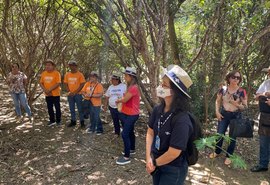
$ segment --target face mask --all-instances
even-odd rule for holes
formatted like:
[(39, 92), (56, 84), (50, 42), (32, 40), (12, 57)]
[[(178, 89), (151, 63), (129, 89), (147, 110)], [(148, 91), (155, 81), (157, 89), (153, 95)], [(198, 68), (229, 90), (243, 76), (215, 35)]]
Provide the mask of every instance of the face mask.
[(171, 96), (171, 89), (163, 88), (162, 86), (158, 86), (156, 89), (157, 96), (161, 98), (165, 98), (166, 97)]

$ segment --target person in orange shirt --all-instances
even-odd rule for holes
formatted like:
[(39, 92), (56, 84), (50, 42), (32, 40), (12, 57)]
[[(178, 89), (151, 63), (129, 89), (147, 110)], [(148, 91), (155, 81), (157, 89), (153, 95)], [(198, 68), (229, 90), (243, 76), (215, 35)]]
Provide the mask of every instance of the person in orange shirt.
[(72, 127), (76, 125), (76, 121), (75, 104), (77, 105), (77, 109), (78, 109), (81, 127), (84, 128), (85, 126), (84, 121), (84, 117), (82, 107), (82, 98), (81, 89), (83, 88), (85, 81), (84, 75), (80, 72), (78, 70), (77, 62), (75, 61), (70, 61), (68, 64), (71, 71), (66, 73), (64, 78), (64, 82), (66, 86), (66, 88), (68, 92), (68, 100), (71, 116), (71, 121), (69, 125), (68, 123), (68, 127)]
[(103, 132), (103, 128), (102, 123), (100, 118), (101, 104), (101, 99), (103, 95), (103, 88), (102, 84), (98, 82), (98, 73), (94, 71), (93, 70), (90, 74), (90, 76), (89, 80), (84, 86), (82, 90), (83, 95), (85, 100), (88, 101), (86, 100), (90, 101), (90, 125), (88, 129), (87, 128), (87, 133), (92, 133), (96, 132), (97, 135), (101, 135)]
[[(49, 121), (48, 126), (52, 126), (56, 124), (59, 125), (61, 124), (61, 118), (60, 99), (60, 91), (61, 77), (60, 73), (56, 70), (55, 69), (55, 64), (51, 59), (47, 59), (45, 62), (45, 70), (41, 75), (40, 81), (40, 85), (44, 92), (45, 93), (47, 106), (49, 117)], [(53, 107), (54, 106), (56, 111), (56, 115), (55, 115)]]

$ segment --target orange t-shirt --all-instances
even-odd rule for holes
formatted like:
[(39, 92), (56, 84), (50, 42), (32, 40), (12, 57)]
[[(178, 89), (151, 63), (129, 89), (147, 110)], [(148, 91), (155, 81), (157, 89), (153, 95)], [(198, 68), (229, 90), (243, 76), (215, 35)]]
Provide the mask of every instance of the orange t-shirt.
[[(82, 90), (82, 92), (84, 92), (91, 95), (99, 94), (103, 94), (103, 88), (102, 84), (98, 83), (96, 86), (96, 83), (94, 83), (86, 82)], [(93, 106), (101, 106), (101, 101), (102, 97), (97, 98), (95, 97), (85, 97), (86, 100), (90, 100), (92, 102)], [(94, 89), (94, 91), (92, 94), (93, 89)], [(95, 87), (95, 90), (94, 88)]]
[[(40, 80), (40, 83), (44, 85), (43, 86), (47, 89), (51, 88), (53, 86), (58, 83), (61, 83), (61, 76), (59, 72), (55, 70), (51, 72), (46, 71), (42, 72)], [(52, 91), (52, 96), (60, 96), (60, 91), (61, 89), (59, 85), (57, 88)]]
[(81, 72), (77, 71), (76, 73), (72, 73), (70, 72), (66, 73), (66, 74), (64, 78), (64, 83), (66, 83), (68, 85), (70, 92), (74, 92), (75, 91), (79, 88), (82, 83), (85, 83), (85, 79), (83, 74)]

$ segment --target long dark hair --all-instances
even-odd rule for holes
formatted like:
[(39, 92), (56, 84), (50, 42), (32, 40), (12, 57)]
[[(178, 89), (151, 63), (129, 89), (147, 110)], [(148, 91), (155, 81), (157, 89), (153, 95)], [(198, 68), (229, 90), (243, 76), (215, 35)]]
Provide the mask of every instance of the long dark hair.
[[(175, 84), (171, 81), (170, 80), (170, 85), (173, 92), (173, 100), (170, 109), (173, 113), (177, 114), (179, 112), (190, 111), (189, 99)], [(163, 98), (161, 101), (161, 105), (164, 109), (165, 106), (165, 102)]]
[(132, 75), (127, 74), (132, 78), (130, 79), (132, 79), (130, 83), (127, 83), (127, 86), (128, 88), (133, 85), (138, 84), (137, 79), (137, 77)]

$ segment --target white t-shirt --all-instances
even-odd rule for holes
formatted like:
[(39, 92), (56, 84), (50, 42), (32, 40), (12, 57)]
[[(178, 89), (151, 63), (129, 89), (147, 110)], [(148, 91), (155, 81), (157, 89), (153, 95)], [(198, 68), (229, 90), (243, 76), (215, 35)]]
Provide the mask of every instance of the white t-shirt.
[(260, 86), (256, 93), (257, 95), (259, 93), (270, 92), (270, 79), (269, 79), (265, 81), (260, 85)]
[(115, 102), (117, 100), (123, 97), (124, 93), (125, 93), (127, 88), (126, 85), (126, 84), (121, 83), (117, 85), (116, 86), (112, 85), (111, 84), (105, 94), (106, 97), (109, 97), (109, 106), (113, 108), (117, 108), (117, 106)]

